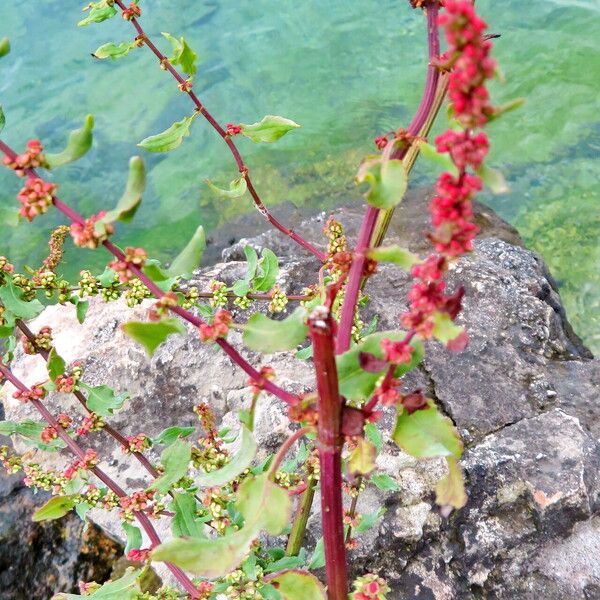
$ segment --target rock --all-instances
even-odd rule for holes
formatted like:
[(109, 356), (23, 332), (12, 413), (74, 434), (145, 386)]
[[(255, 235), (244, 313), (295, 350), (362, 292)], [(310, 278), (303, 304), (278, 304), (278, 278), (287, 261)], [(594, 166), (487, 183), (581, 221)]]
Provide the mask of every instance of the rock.
[[(351, 555), (352, 573), (378, 572), (391, 583), (394, 599), (528, 598), (599, 598), (597, 549), (600, 544), (599, 499), (600, 362), (594, 359), (569, 326), (556, 285), (540, 257), (524, 248), (516, 232), (488, 209), (478, 204), (475, 212), (482, 229), (473, 254), (459, 260), (447, 277), (449, 289), (465, 284), (465, 308), (460, 317), (472, 341), (465, 352), (452, 353), (437, 343), (430, 343), (424, 364), (405, 379), (406, 389), (423, 388), (459, 428), (467, 447), (463, 462), (470, 500), (464, 509), (444, 520), (435, 507), (433, 489), (446, 472), (444, 460), (415, 461), (388, 440), (393, 417), (389, 412), (384, 415), (384, 449), (377, 462), (382, 471), (395, 477), (402, 491), (383, 492), (370, 485), (359, 498), (359, 512), (372, 515), (383, 505), (386, 511)], [(82, 359), (86, 366), (85, 380), (92, 385), (108, 382), (119, 392), (129, 390), (132, 400), (110, 421), (126, 434), (142, 430), (153, 436), (169, 425), (196, 423), (191, 408), (201, 400), (210, 401), (224, 424), (235, 427), (238, 409), (248, 406), (251, 396), (245, 376), (215, 349), (199, 343), (195, 335), (170, 337), (151, 360), (121, 332), (118, 324), (144, 314), (144, 307), (129, 312), (123, 304), (92, 302), (85, 324), (77, 324), (72, 308), (49, 307), (31, 326), (53, 325), (58, 352), (67, 360)], [(278, 233), (266, 233), (244, 240), (220, 234), (214, 238), (237, 242), (223, 250), (223, 261), (199, 271), (192, 282), (204, 288), (212, 277), (231, 282), (243, 273), (243, 246), (248, 243), (257, 248), (270, 247), (282, 258), (281, 285), (292, 294), (314, 280), (317, 264)], [(409, 276), (390, 265), (380, 265), (380, 274), (369, 281), (366, 291), (371, 299), (362, 316), (366, 321), (378, 314), (381, 328), (396, 328), (410, 284)], [(428, 227), (424, 194), (409, 193), (392, 225), (388, 239), (423, 255), (429, 250), (422, 234)], [(256, 435), (263, 448), (261, 457), (274, 450), (291, 431), (285, 410), (275, 398), (264, 397), (257, 411)], [(301, 392), (315, 388), (309, 363), (280, 355), (263, 357), (244, 351), (254, 365), (272, 364), (283, 386)], [(99, 435), (96, 442), (105, 458), (101, 465), (131, 489), (146, 485), (149, 480), (138, 464), (122, 456), (119, 448)], [(18, 353), (14, 368), (30, 384), (45, 377), (42, 360)], [(316, 215), (298, 224), (296, 231), (319, 244), (325, 215)], [(8, 385), (3, 395), (7, 418), (18, 419), (31, 415), (29, 408), (13, 402)], [(351, 237), (356, 236), (361, 210), (347, 207), (338, 213)], [(91, 515), (114, 535), (122, 535), (119, 524), (105, 515)], [(65, 396), (49, 398), (49, 406), (75, 411), (76, 405)], [(317, 506), (307, 532), (313, 544), (320, 538)], [(233, 343), (240, 346), (239, 335), (232, 334)], [(161, 533), (166, 533), (166, 523), (157, 524)], [(67, 460), (59, 454), (52, 461)]]
[(35, 523), (30, 519), (32, 514), (50, 495), (42, 493), (34, 495), (30, 489), (25, 487), (18, 476), (7, 476), (2, 469), (0, 480), (0, 600), (49, 600), (57, 591), (78, 592), (78, 581), (106, 581), (111, 573), (113, 563), (122, 553), (124, 547), (94, 524), (86, 525), (73, 513), (58, 521)]

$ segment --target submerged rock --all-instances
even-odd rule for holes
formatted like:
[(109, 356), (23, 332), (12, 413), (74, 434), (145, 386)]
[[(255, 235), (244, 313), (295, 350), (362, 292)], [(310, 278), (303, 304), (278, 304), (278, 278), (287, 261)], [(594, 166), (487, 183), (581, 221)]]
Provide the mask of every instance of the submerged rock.
[[(579, 599), (600, 597), (600, 526), (596, 517), (600, 503), (599, 467), (600, 366), (570, 328), (556, 286), (540, 257), (524, 248), (515, 231), (484, 206), (475, 207), (482, 230), (472, 254), (459, 260), (448, 276), (449, 289), (465, 284), (465, 308), (459, 319), (469, 332), (471, 343), (463, 353), (452, 353), (437, 343), (430, 343), (424, 364), (406, 378), (406, 389), (424, 388), (459, 428), (467, 448), (462, 462), (470, 497), (467, 507), (445, 519), (434, 505), (434, 486), (446, 474), (443, 460), (415, 461), (388, 440), (393, 416), (385, 414), (384, 451), (377, 461), (382, 471), (396, 478), (401, 492), (383, 492), (370, 485), (359, 499), (359, 511), (368, 515), (384, 505), (386, 512), (351, 554), (352, 572), (377, 571), (391, 583), (393, 599), (524, 598)], [(85, 324), (79, 326), (71, 307), (50, 307), (31, 326), (52, 325), (58, 351), (68, 361), (81, 358), (86, 366), (85, 380), (92, 385), (109, 382), (117, 391), (129, 391), (132, 400), (110, 421), (126, 434), (141, 431), (154, 436), (167, 426), (195, 424), (192, 407), (203, 399), (211, 403), (224, 424), (235, 425), (237, 411), (251, 401), (246, 378), (222, 353), (199, 342), (196, 335), (170, 337), (151, 360), (120, 331), (119, 324), (143, 314), (143, 307), (130, 311), (121, 303), (92, 302)], [(243, 245), (272, 248), (281, 258), (281, 286), (292, 294), (314, 280), (317, 264), (277, 233), (267, 233), (237, 241), (223, 252), (223, 261), (198, 271), (193, 282), (204, 288), (212, 277), (230, 282), (243, 272)], [(366, 291), (371, 299), (363, 314), (365, 321), (378, 314), (381, 329), (397, 327), (411, 281), (405, 273), (389, 265), (380, 265), (380, 273), (369, 281)], [(387, 240), (424, 255), (429, 250), (422, 234), (428, 227), (424, 194), (411, 194), (402, 204)], [(264, 397), (257, 411), (256, 436), (265, 453), (274, 450), (291, 431), (285, 410), (275, 398)], [(254, 364), (272, 364), (283, 386), (299, 391), (315, 388), (309, 363), (281, 354), (266, 358), (244, 351)], [(101, 465), (130, 489), (147, 485), (147, 474), (102, 435), (95, 438), (104, 458)], [(29, 384), (45, 378), (42, 359), (18, 354), (14, 368)], [(32, 417), (31, 408), (12, 401), (9, 386), (3, 391), (7, 419)], [(299, 233), (320, 243), (324, 214), (298, 224)], [(352, 238), (357, 232), (361, 210), (344, 208), (338, 214)], [(64, 395), (47, 400), (52, 408), (76, 412), (76, 403)], [(89, 513), (114, 535), (123, 535), (117, 520)], [(313, 544), (320, 537), (317, 506), (307, 532)], [(64, 463), (68, 457), (55, 454), (47, 464)], [(167, 534), (168, 523), (158, 523), (159, 532)], [(232, 334), (232, 341), (239, 346), (239, 336)]]

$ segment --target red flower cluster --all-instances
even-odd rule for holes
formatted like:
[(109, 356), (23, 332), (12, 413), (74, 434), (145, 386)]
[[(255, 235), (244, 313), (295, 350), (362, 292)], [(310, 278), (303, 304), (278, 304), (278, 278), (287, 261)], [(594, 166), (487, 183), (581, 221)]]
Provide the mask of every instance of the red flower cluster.
[(480, 132), (475, 135), (468, 131), (464, 130), (461, 131), (449, 130), (438, 136), (435, 140), (438, 152), (443, 153), (449, 153), (454, 163), (459, 170), (464, 170), (467, 166), (471, 166), (475, 170), (480, 167), (489, 150), (489, 142), (487, 136), (484, 132)]
[(40, 435), (40, 439), (47, 444), (58, 437), (57, 432), (55, 428), (51, 426), (46, 426), (42, 431)]
[(137, 562), (145, 562), (149, 559), (149, 555), (152, 549), (131, 549), (126, 556), (127, 560)]
[(131, 265), (141, 269), (147, 258), (147, 252), (142, 248), (127, 247), (124, 253), (125, 255), (124, 260), (115, 260), (109, 263), (107, 266), (116, 272), (121, 283), (127, 283), (136, 276), (131, 269)]
[(227, 123), (226, 126), (227, 134), (231, 136), (239, 135), (241, 133), (242, 129), (241, 125), (237, 125), (232, 123)]
[(444, 27), (448, 44), (448, 59), (453, 68), (449, 77), (449, 97), (453, 106), (455, 117), (465, 128), (482, 127), (495, 112), (489, 100), (489, 94), (484, 84), (486, 80), (494, 76), (496, 63), (490, 56), (492, 43), (484, 38), (484, 32), (488, 25), (476, 14), (472, 1), (467, 0), (445, 0), (445, 12), (440, 15), (438, 23)]
[(385, 148), (388, 142), (388, 140), (386, 136), (379, 136), (374, 139), (374, 142), (378, 149), (381, 150)]
[(32, 400), (42, 400), (47, 394), (47, 392), (40, 384), (31, 386), (30, 390), (17, 390), (13, 393), (13, 397), (23, 403), (26, 403)]
[(252, 378), (252, 377), (248, 379), (248, 384), (252, 389), (253, 395), (258, 395), (264, 388), (264, 381), (274, 379), (275, 375), (274, 369), (270, 366), (267, 365), (262, 367), (259, 372), (260, 376), (258, 379)]
[(75, 461), (68, 466), (63, 473), (63, 474), (69, 481), (75, 477), (79, 470), (89, 470), (93, 468), (97, 465), (98, 461), (97, 453), (91, 449), (87, 449), (83, 459)]
[(47, 168), (48, 165), (43, 153), (43, 146), (39, 140), (31, 140), (27, 142), (27, 151), (15, 156), (14, 160), (8, 156), (4, 156), (3, 163), (6, 167), (13, 169), (18, 176), (23, 177), (26, 173), (27, 170), (41, 167)]
[(385, 581), (376, 575), (369, 574), (355, 579), (354, 586), (355, 590), (350, 597), (353, 600), (382, 600), (390, 590)]
[(148, 316), (151, 321), (159, 321), (163, 315), (167, 313), (169, 309), (178, 306), (178, 298), (176, 293), (172, 291), (169, 291), (162, 296), (152, 307), (148, 309)]
[(24, 186), (18, 193), (17, 198), (22, 205), (18, 213), (30, 222), (37, 216), (47, 212), (53, 201), (53, 196), (57, 188), (57, 185), (43, 180), (36, 177), (29, 177), (26, 181)]
[(114, 229), (112, 225), (108, 223), (103, 223), (96, 226), (97, 223), (106, 215), (106, 211), (102, 211), (86, 219), (84, 223), (73, 223), (70, 228), (71, 235), (73, 239), (74, 244), (80, 247), (86, 247), (92, 249), (97, 248), (103, 241), (107, 240), (109, 235), (113, 233)]
[(69, 428), (72, 422), (72, 418), (68, 415), (64, 413), (60, 413), (56, 418), (56, 420), (59, 424), (65, 430)]
[(57, 377), (54, 383), (58, 392), (67, 393), (71, 393), (77, 389), (77, 384), (83, 374), (83, 367), (80, 361), (74, 362), (70, 373), (66, 373)]
[(153, 500), (155, 493), (151, 488), (150, 490), (145, 490), (133, 492), (130, 496), (124, 496), (119, 499), (120, 507), (126, 512), (139, 512), (149, 508)]
[(125, 453), (143, 453), (147, 449), (151, 447), (152, 443), (150, 438), (144, 433), (140, 433), (135, 436), (127, 436), (128, 446), (122, 448)]
[(103, 418), (99, 415), (92, 411), (89, 415), (84, 418), (82, 424), (76, 431), (77, 436), (82, 437), (86, 435), (90, 432), (100, 431), (105, 425)]
[(122, 15), (123, 19), (128, 20), (128, 21), (141, 16), (141, 10), (137, 3), (133, 2), (127, 8), (122, 11)]
[(225, 338), (229, 331), (232, 320), (231, 312), (221, 309), (214, 314), (212, 325), (205, 323), (203, 323), (198, 327), (200, 340), (204, 342), (209, 341), (213, 342), (220, 338)]
[(384, 353), (385, 361), (391, 364), (397, 365), (405, 363), (410, 363), (412, 355), (414, 349), (407, 340), (395, 341), (388, 339), (383, 339), (381, 342), (381, 347)]

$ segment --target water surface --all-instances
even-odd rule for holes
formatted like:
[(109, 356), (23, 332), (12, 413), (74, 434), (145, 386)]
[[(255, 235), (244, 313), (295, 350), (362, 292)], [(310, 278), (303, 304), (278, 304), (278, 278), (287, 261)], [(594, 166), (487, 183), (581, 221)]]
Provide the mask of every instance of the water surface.
[[(401, 0), (253, 1), (142, 0), (143, 23), (148, 33), (159, 38), (161, 30), (185, 37), (201, 59), (194, 87), (220, 122), (254, 122), (267, 113), (292, 118), (303, 126), (273, 146), (256, 146), (244, 139), (239, 145), (252, 171), (256, 186), (270, 206), (286, 200), (301, 206), (327, 208), (356, 196), (352, 182), (360, 157), (371, 150), (374, 135), (408, 123), (421, 94), (425, 51), (423, 17)], [(600, 37), (600, 2), (593, 0), (503, 0), (477, 2), (492, 30), (502, 34), (495, 47), (507, 82), (492, 86), (497, 103), (519, 96), (527, 97), (527, 105), (489, 127), (493, 143), (492, 163), (502, 168), (513, 190), (503, 197), (485, 196), (484, 200), (519, 229), (529, 246), (542, 253), (559, 282), (570, 320), (589, 346), (600, 351), (600, 212), (598, 205), (600, 138), (600, 60), (597, 48)], [(83, 160), (56, 173), (62, 195), (88, 215), (110, 205), (122, 194), (128, 158), (139, 151), (135, 143), (191, 113), (191, 107), (147, 50), (140, 49), (118, 62), (94, 60), (89, 54), (102, 43), (131, 40), (131, 27), (119, 18), (86, 28), (76, 28), (82, 9), (75, 1), (39, 0), (32, 2), (0, 4), (0, 36), (10, 36), (14, 51), (0, 63), (0, 96), (8, 121), (3, 137), (17, 148), (30, 136), (43, 139), (48, 149), (60, 149), (69, 130), (78, 126), (88, 112), (96, 118), (94, 148)], [(149, 169), (148, 190), (134, 224), (118, 230), (116, 238), (143, 246), (164, 260), (173, 255), (200, 222), (210, 230), (249, 209), (249, 201), (216, 200), (201, 182), (208, 177), (223, 185), (235, 176), (235, 165), (220, 138), (199, 118), (184, 145), (172, 154), (144, 155)], [(10, 255), (18, 263), (37, 264), (44, 254), (44, 239), (61, 218), (55, 214), (26, 226), (1, 226), (0, 253)], [(6, 206), (13, 206), (18, 184), (4, 169), (0, 174), (0, 215), (6, 219)], [(102, 265), (107, 257), (88, 251), (68, 254), (66, 269), (71, 276), (84, 264)], [(419, 164), (412, 186), (432, 182), (425, 165)], [(166, 52), (169, 43), (159, 40)]]

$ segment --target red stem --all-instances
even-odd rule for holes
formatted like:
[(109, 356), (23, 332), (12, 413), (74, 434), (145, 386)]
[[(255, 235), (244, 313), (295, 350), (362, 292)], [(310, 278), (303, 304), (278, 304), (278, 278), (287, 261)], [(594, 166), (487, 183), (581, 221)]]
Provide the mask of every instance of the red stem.
[[(254, 187), (247, 168), (235, 144), (229, 135), (205, 107), (195, 93), (191, 90), (187, 92), (196, 108), (215, 130), (225, 142), (229, 148), (237, 165), (239, 172), (243, 174), (247, 184), (247, 188), (251, 195), (255, 206), (268, 222), (285, 235), (292, 239), (323, 262), (327, 259), (327, 255), (319, 250), (292, 230), (287, 228), (272, 215), (262, 201)], [(133, 18), (131, 22), (140, 37), (148, 47), (180, 85), (187, 81), (182, 77), (144, 31), (137, 19)], [(127, 9), (125, 4), (120, 0), (115, 1), (122, 11)]]
[[(234, 362), (252, 378), (261, 382), (263, 379), (259, 372), (253, 368), (229, 342), (221, 338), (216, 342)], [(290, 405), (299, 402), (299, 397), (284, 390), (271, 381), (264, 378), (263, 388)], [(54, 195), (52, 201), (55, 207), (72, 221), (81, 224), (85, 223), (85, 218)], [(131, 264), (129, 266), (131, 270), (158, 299), (165, 294), (142, 270)], [(204, 323), (202, 319), (181, 307), (171, 307), (172, 312), (176, 313), (183, 319), (197, 327)], [(121, 250), (107, 239), (103, 245), (111, 254), (120, 260), (125, 260), (125, 256)], [(0, 139), (0, 149), (5, 155), (14, 160), (16, 152)], [(27, 174), (33, 177), (40, 177), (34, 169), (27, 169)]]
[[(338, 354), (347, 351), (350, 347), (352, 327), (366, 260), (366, 251), (369, 247), (380, 210), (372, 206), (368, 206), (360, 229), (346, 288), (337, 338), (336, 350)], [(409, 135), (417, 135), (425, 123), (433, 105), (440, 74), (439, 69), (430, 62), (440, 55), (440, 47), (438, 21), (439, 6), (437, 1), (427, 6), (427, 18), (428, 44), (430, 63), (428, 67), (424, 93), (420, 104), (408, 130)], [(391, 158), (401, 160), (409, 148), (404, 145), (392, 154)]]
[[(70, 437), (40, 400), (31, 398), (30, 402), (50, 426), (54, 428), (57, 434), (80, 460), (84, 460), (85, 452), (74, 439)], [(174, 576), (193, 599), (199, 599), (199, 593), (196, 587), (180, 568), (170, 563), (165, 563)], [(148, 516), (142, 512), (134, 512), (135, 517), (148, 536), (153, 547), (159, 545), (161, 541)], [(103, 471), (96, 466), (89, 470), (120, 498), (127, 496), (123, 489)], [(14, 375), (4, 364), (0, 363), (0, 373), (18, 389), (25, 392), (32, 391)]]
[(322, 520), (328, 594), (328, 600), (347, 600), (348, 592), (346, 553), (344, 536), (341, 464), (342, 438), (341, 434), (342, 402), (339, 392), (333, 335), (335, 323), (329, 310), (324, 307), (317, 307), (309, 318), (309, 326), (313, 347), (313, 358), (315, 369), (318, 397), (318, 446), (320, 461), (320, 480)]

